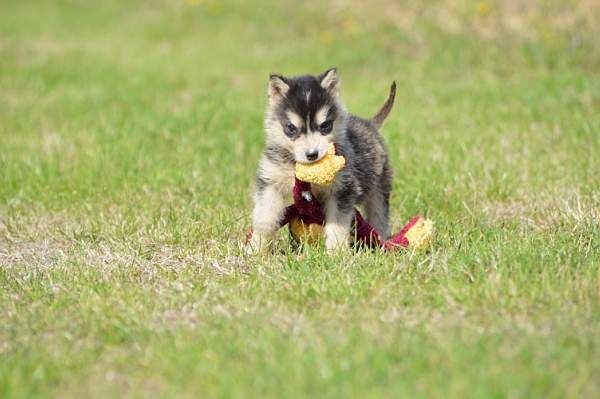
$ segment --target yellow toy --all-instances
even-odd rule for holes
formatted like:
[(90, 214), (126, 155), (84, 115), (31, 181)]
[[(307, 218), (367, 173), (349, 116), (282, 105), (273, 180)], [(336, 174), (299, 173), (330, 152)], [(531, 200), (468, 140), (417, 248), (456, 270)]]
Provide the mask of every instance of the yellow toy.
[(295, 172), (295, 177), (304, 182), (327, 186), (331, 185), (335, 179), (336, 175), (345, 165), (345, 158), (342, 156), (337, 156), (335, 153), (335, 146), (333, 143), (329, 143), (327, 154), (320, 160), (314, 163), (307, 164), (301, 163), (296, 163)]

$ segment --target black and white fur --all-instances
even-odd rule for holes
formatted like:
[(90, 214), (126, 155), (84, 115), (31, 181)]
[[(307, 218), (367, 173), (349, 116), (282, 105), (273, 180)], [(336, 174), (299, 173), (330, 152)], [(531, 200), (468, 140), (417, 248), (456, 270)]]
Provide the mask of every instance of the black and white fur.
[(391, 87), (389, 97), (378, 113), (372, 119), (365, 119), (349, 114), (341, 101), (339, 93), (340, 83), (336, 69), (332, 68), (317, 76), (309, 75), (291, 78), (271, 74), (268, 87), (268, 105), (265, 119), (266, 147), (260, 161), (255, 194), (255, 207), (253, 213), (253, 234), (248, 247), (252, 253), (267, 245), (278, 228), (294, 183), (295, 162), (316, 162), (326, 154), (329, 141), (336, 144), (337, 154), (345, 157), (346, 165), (337, 175), (334, 183), (328, 187), (313, 185), (313, 193), (325, 208), (325, 244), (328, 251), (348, 247), (355, 206), (359, 205), (364, 208), (366, 218), (386, 239), (389, 234), (388, 219), (392, 174), (384, 142), (378, 131), (393, 106), (395, 94), (395, 82)]

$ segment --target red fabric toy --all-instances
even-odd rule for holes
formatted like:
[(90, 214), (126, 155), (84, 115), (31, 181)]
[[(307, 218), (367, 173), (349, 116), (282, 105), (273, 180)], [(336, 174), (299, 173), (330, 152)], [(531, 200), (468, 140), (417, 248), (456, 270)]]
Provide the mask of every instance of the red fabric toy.
[[(288, 224), (292, 237), (299, 242), (306, 242), (312, 245), (317, 244), (323, 236), (324, 215), (323, 208), (316, 197), (311, 193), (311, 183), (328, 186), (335, 180), (335, 174), (345, 166), (345, 161), (343, 157), (335, 155), (335, 146), (331, 144), (327, 155), (319, 161), (311, 164), (297, 164), (295, 183), (292, 191), (293, 203), (285, 209), (285, 213), (280, 223), (280, 228)], [(362, 216), (359, 211), (355, 208), (354, 229), (354, 243), (372, 248), (377, 247), (386, 250), (405, 247), (409, 247), (417, 249), (429, 246), (433, 239), (434, 231), (432, 222), (419, 216), (412, 217), (400, 232), (387, 239), (383, 238)], [(253, 232), (249, 232), (246, 240), (247, 244)]]
[[(316, 243), (322, 233), (322, 228), (312, 229), (309, 228), (314, 225), (321, 227), (324, 225), (324, 215), (322, 206), (317, 199), (311, 193), (311, 184), (300, 180), (296, 177), (293, 189), (293, 197), (294, 203), (286, 208), (281, 224), (281, 228), (289, 223), (292, 236), (296, 241), (306, 241), (310, 244)], [(431, 242), (433, 232), (431, 221), (426, 220), (419, 216), (412, 217), (400, 232), (387, 239), (382, 238), (378, 232), (365, 220), (359, 211), (355, 208), (354, 231), (354, 243), (373, 248), (377, 247), (388, 250), (400, 247), (407, 247), (422, 248), (428, 246)]]

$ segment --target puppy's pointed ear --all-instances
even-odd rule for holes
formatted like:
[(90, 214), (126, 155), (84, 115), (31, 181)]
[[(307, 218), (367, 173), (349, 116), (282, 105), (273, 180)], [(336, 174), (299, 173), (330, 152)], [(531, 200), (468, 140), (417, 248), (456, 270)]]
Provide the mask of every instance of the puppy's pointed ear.
[(275, 74), (271, 74), (269, 80), (268, 90), (268, 94), (270, 101), (273, 101), (281, 98), (285, 96), (285, 95), (289, 89), (289, 85), (287, 79), (280, 75)]
[(329, 69), (319, 76), (320, 83), (322, 87), (326, 90), (333, 96), (338, 96), (339, 92), (340, 81), (337, 73), (337, 69), (335, 67)]

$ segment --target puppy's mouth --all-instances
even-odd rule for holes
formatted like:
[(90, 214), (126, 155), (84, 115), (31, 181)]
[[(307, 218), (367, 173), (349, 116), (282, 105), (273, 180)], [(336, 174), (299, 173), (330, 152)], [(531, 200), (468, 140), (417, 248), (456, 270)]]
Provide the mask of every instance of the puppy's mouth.
[(326, 152), (323, 152), (319, 151), (318, 155), (313, 159), (309, 159), (309, 157), (308, 156), (304, 156), (300, 159), (296, 159), (296, 162), (304, 164), (312, 164), (318, 162), (323, 159), (326, 154)]

